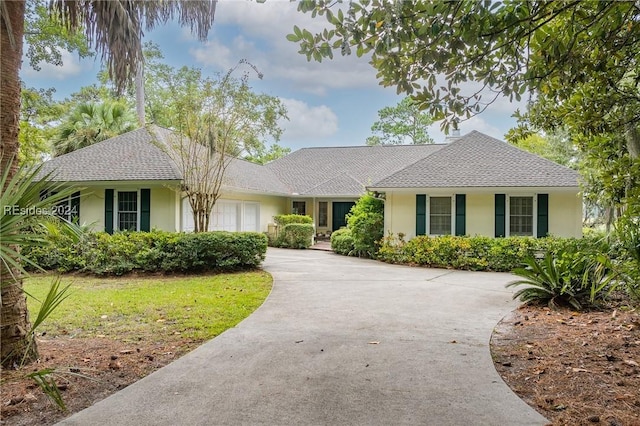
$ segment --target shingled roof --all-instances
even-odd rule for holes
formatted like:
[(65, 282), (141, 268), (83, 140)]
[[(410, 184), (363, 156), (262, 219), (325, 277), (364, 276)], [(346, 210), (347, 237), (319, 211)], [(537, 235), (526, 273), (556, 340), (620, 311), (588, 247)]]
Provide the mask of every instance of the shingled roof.
[(308, 196), (359, 196), (365, 191), (365, 187), (398, 171), (419, 159), (427, 157), (447, 145), (412, 145), (396, 146), (392, 145), (339, 147), (304, 148), (292, 153), (287, 156), (267, 164), (267, 168), (273, 170), (280, 180), (286, 184), (292, 193)]
[[(470, 187), (578, 187), (578, 175), (575, 171), (519, 149), (502, 141), (474, 131), (448, 144), (388, 146), (370, 146), (303, 148), (264, 166), (237, 159), (232, 160), (226, 172), (225, 186), (236, 190), (285, 195), (316, 197), (359, 197), (366, 189)], [(52, 171), (53, 180), (76, 182), (107, 181), (179, 181), (183, 178), (179, 166), (167, 153), (177, 133), (155, 126), (148, 126), (44, 162), (41, 176)]]
[(155, 139), (147, 129), (141, 128), (52, 159), (44, 163), (40, 176), (51, 173), (51, 180), (58, 181), (86, 182), (91, 181), (116, 181), (181, 180), (181, 175), (175, 164), (163, 150), (155, 143)]
[(461, 187), (578, 187), (578, 173), (573, 170), (476, 131), (472, 131), (429, 156), (419, 160), (399, 171), (377, 181), (369, 187), (373, 189), (394, 188), (438, 188)]

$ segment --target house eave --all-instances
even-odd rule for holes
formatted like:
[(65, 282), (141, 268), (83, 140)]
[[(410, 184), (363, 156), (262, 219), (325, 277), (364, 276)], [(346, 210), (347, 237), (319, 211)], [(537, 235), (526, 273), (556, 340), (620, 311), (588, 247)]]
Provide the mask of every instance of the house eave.
[(488, 193), (492, 194), (499, 193), (511, 193), (518, 192), (535, 193), (556, 192), (573, 193), (580, 192), (580, 188), (577, 184), (576, 186), (498, 186), (478, 187), (474, 186), (458, 187), (388, 187), (368, 186), (367, 190), (375, 192), (412, 193), (430, 191), (444, 193)]

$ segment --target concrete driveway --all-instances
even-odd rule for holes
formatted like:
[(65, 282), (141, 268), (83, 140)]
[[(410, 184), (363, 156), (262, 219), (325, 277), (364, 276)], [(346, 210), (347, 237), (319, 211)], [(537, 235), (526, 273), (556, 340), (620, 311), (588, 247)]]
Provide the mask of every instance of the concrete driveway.
[(275, 277), (274, 289), (264, 305), (242, 323), (173, 363), (63, 422), (67, 425), (237, 425), (245, 424), (286, 425), (544, 425), (546, 420), (517, 397), (503, 382), (493, 367), (489, 350), (489, 340), (495, 324), (516, 306), (504, 284), (512, 279), (512, 275), (403, 267), (316, 251), (270, 249), (263, 267)]

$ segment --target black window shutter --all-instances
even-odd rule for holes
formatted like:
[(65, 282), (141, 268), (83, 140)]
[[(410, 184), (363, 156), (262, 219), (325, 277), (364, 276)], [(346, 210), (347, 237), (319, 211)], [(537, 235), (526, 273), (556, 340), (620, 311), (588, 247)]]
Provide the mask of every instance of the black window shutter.
[(506, 218), (505, 210), (506, 210), (506, 194), (495, 194), (495, 236), (496, 238), (505, 236)]
[(426, 194), (416, 194), (416, 236), (421, 235), (426, 235)]
[(466, 235), (466, 194), (456, 194), (455, 199), (456, 207), (455, 220), (455, 235), (460, 236)]
[(150, 230), (150, 189), (141, 189), (141, 202), (140, 227), (140, 231), (149, 232)]
[(70, 200), (70, 209), (71, 207), (70, 218), (71, 222), (78, 224), (80, 223), (80, 192), (78, 191), (72, 194)]
[(548, 194), (537, 194), (537, 238), (546, 237), (548, 234), (549, 225), (548, 220), (548, 211), (549, 203), (548, 198), (549, 198)]
[(114, 213), (114, 189), (105, 189), (105, 232), (111, 234), (113, 233)]

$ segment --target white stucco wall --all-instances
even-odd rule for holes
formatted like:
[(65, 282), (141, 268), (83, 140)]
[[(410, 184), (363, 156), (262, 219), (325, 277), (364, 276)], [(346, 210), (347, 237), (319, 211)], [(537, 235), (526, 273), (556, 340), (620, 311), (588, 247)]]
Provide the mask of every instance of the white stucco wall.
[(104, 231), (104, 210), (105, 206), (104, 195), (104, 188), (89, 188), (81, 191), (80, 206), (80, 225), (90, 226), (95, 231)]
[(157, 228), (156, 229), (168, 231), (177, 231), (175, 217), (176, 211), (175, 207), (176, 199), (176, 190), (164, 187), (151, 187), (150, 198), (150, 223), (151, 229)]
[(553, 236), (578, 237), (582, 237), (582, 222), (583, 206), (581, 197), (577, 194), (573, 193), (549, 193), (549, 234)]

